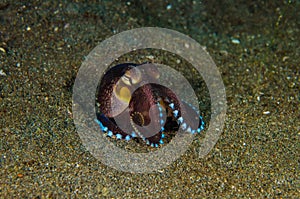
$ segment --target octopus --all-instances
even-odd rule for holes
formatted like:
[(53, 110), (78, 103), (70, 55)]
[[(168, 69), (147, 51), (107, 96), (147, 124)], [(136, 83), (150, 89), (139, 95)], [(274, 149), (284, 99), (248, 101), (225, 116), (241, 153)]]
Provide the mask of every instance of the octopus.
[(124, 63), (112, 67), (105, 72), (100, 82), (96, 96), (97, 119), (95, 121), (99, 124), (101, 131), (109, 137), (113, 137), (117, 139), (123, 139), (128, 141), (136, 137), (141, 139), (148, 145), (155, 147), (164, 144), (164, 139), (167, 133), (173, 130), (177, 131), (180, 127), (184, 131), (192, 134), (199, 133), (204, 129), (204, 123), (203, 119), (192, 105), (179, 99), (175, 93), (170, 89), (158, 83), (160, 76), (159, 71), (155, 64), (151, 63), (138, 64), (130, 63)]

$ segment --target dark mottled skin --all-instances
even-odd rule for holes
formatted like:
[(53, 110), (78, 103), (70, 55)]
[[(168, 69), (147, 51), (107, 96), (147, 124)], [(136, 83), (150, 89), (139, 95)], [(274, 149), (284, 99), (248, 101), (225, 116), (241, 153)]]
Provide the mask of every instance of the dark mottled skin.
[[(161, 132), (159, 130), (161, 126), (160, 121), (158, 117), (159, 113), (158, 109), (154, 109), (154, 112), (150, 115), (149, 109), (153, 106), (160, 102), (163, 107), (162, 108), (167, 110), (167, 113), (171, 111), (168, 105), (172, 102), (174, 103), (175, 109), (180, 110), (180, 105), (178, 100), (175, 94), (169, 89), (161, 85), (152, 83), (150, 84), (146, 84), (142, 86), (134, 92), (130, 101), (129, 106), (130, 114), (137, 110), (143, 114), (145, 122), (144, 123), (144, 128), (143, 132), (143, 136), (147, 137), (151, 143), (156, 143), (160, 140), (161, 136)], [(153, 126), (148, 129), (146, 127), (150, 122), (151, 121)], [(153, 132), (154, 129), (157, 129), (157, 131)], [(179, 117), (181, 114), (179, 110)], [(156, 136), (152, 134), (157, 133)]]
[(100, 112), (102, 113), (107, 117), (114, 117), (111, 113), (111, 108), (112, 110), (111, 103), (111, 99), (113, 91), (113, 85), (115, 85), (118, 81), (125, 73), (128, 69), (129, 70), (133, 67), (137, 66), (137, 64), (127, 63), (129, 64), (121, 64), (113, 67), (112, 69), (108, 70), (102, 78), (101, 83), (99, 89), (100, 92), (98, 94), (97, 99), (100, 104)]

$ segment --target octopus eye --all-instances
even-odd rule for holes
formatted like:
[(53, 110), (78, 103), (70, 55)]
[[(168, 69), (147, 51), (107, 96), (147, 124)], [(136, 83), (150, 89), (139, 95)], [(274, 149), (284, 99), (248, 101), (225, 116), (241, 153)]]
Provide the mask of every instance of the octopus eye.
[(139, 112), (134, 112), (131, 116), (132, 121), (135, 121), (133, 122), (140, 126), (143, 126), (144, 124), (144, 116)]
[(128, 77), (125, 73), (125, 75), (121, 77), (121, 80), (127, 85), (131, 86), (132, 85), (131, 82), (132, 82), (130, 77)]
[(140, 82), (142, 78), (142, 75), (140, 70), (136, 68), (131, 68), (130, 70), (126, 71), (126, 72), (121, 78), (123, 82), (127, 85), (131, 86), (132, 84), (136, 84)]
[(117, 84), (114, 88), (114, 92), (118, 99), (125, 102), (129, 103), (129, 102), (131, 98), (131, 93), (128, 87), (124, 86), (122, 86), (119, 84)]

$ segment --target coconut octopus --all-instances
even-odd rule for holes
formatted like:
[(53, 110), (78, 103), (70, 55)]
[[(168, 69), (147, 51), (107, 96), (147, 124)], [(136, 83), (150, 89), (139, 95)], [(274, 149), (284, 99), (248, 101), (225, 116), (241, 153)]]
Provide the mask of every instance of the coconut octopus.
[(157, 83), (160, 76), (159, 71), (155, 64), (151, 63), (138, 64), (130, 63), (124, 63), (115, 66), (107, 70), (101, 80), (96, 97), (97, 117), (96, 121), (99, 125), (102, 132), (106, 133), (107, 137), (114, 137), (117, 139), (129, 140), (135, 137), (140, 137), (148, 146), (157, 147), (164, 143), (165, 133), (173, 130), (177, 130), (180, 128), (186, 132), (193, 134), (198, 133), (204, 129), (204, 123), (203, 119), (193, 106), (180, 100), (171, 89)]

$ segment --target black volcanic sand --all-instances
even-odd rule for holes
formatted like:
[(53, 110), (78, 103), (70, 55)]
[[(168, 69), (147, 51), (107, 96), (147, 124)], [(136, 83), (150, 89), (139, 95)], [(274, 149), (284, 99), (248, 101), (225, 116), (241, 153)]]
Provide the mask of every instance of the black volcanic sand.
[[(299, 198), (299, 141), (300, 121), (299, 90), (300, 52), (299, 48), (300, 8), (299, 1), (264, 1), (253, 3), (249, 1), (238, 1), (223, 3), (208, 1), (177, 1), (171, 2), (161, 1), (149, 2), (144, 0), (137, 4), (131, 1), (113, 2), (108, 1), (89, 3), (76, 3), (69, 1), (58, 3), (50, 1), (44, 2), (14, 3), (0, 2), (0, 132), (1, 137), (0, 148), (0, 198), (168, 198), (201, 198), (205, 197), (236, 198)], [(150, 174), (135, 174), (122, 172), (106, 166), (94, 157), (83, 145), (76, 131), (72, 116), (72, 87), (82, 62), (91, 50), (102, 41), (117, 33), (134, 28), (147, 26), (162, 27), (176, 30), (190, 36), (207, 48), (222, 76), (226, 89), (228, 108), (224, 130), (217, 143), (206, 157), (198, 158), (200, 143), (206, 131), (197, 136), (187, 152), (166, 168)], [(112, 140), (116, 145), (123, 145), (130, 150), (134, 150), (135, 146), (147, 148), (143, 143), (135, 140), (128, 143)], [(207, 124), (210, 118), (209, 101), (204, 97), (204, 101), (200, 105)], [(172, 63), (177, 61), (161, 53), (154, 54), (154, 61), (163, 60)], [(207, 95), (193, 79), (194, 75), (190, 72), (190, 79), (197, 92), (197, 96)], [(146, 61), (150, 56), (129, 55), (122, 59), (129, 61), (135, 60)]]

